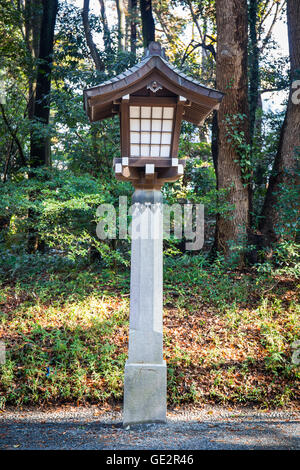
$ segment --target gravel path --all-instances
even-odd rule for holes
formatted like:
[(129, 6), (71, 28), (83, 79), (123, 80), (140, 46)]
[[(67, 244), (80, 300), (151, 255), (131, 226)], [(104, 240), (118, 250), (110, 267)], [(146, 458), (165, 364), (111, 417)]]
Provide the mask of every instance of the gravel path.
[(112, 450), (140, 450), (145, 449), (156, 450), (241, 449), (300, 449), (300, 413), (296, 411), (288, 411), (266, 412), (249, 409), (235, 409), (207, 406), (201, 409), (188, 409), (169, 412), (167, 424), (153, 424), (132, 426), (128, 429), (123, 429), (121, 421), (122, 417), (120, 412), (102, 414), (100, 408), (91, 406), (87, 408), (77, 407), (72, 407), (44, 410), (23, 410), (19, 411), (9, 410), (0, 413), (0, 449), (10, 449), (53, 450), (59, 449), (76, 450), (99, 450), (103, 449)]

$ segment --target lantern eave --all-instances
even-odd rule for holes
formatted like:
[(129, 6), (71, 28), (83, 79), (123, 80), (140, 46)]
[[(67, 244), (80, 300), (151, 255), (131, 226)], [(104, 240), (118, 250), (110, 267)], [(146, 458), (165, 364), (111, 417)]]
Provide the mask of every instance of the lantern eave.
[(171, 91), (179, 96), (183, 96), (189, 100), (190, 104), (190, 109), (185, 114), (184, 119), (197, 125), (199, 125), (212, 110), (217, 108), (222, 99), (224, 94), (214, 89), (205, 86), (185, 74), (165, 60), (162, 53), (157, 52), (147, 56), (139, 63), (127, 71), (122, 73), (110, 80), (106, 81), (101, 84), (84, 90), (84, 108), (91, 123), (97, 121), (113, 116), (116, 112), (114, 108), (114, 101), (122, 99), (125, 95), (134, 93), (152, 81), (157, 81), (166, 89)]

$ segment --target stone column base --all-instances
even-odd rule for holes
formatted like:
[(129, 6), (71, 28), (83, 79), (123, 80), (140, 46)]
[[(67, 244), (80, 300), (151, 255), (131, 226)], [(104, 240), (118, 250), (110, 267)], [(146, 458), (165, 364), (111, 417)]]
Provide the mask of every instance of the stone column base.
[(126, 363), (125, 368), (124, 393), (123, 424), (125, 426), (132, 424), (149, 423), (159, 422), (166, 423), (166, 386), (167, 370), (165, 360), (160, 364), (136, 363)]

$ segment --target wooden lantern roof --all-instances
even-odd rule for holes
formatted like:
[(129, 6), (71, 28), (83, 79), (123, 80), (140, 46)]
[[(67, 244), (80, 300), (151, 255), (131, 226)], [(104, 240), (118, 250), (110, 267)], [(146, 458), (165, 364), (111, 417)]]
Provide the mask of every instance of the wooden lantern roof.
[[(93, 87), (84, 90), (84, 108), (90, 121), (93, 122), (108, 118), (120, 112), (119, 108), (122, 97), (129, 95), (132, 96), (153, 96), (154, 92), (156, 97), (163, 96), (182, 96), (188, 101), (185, 107), (183, 119), (196, 125), (200, 126), (211, 111), (218, 108), (223, 97), (223, 93), (204, 86), (197, 81), (186, 75), (177, 68), (172, 66), (166, 59), (163, 51), (159, 43), (153, 41), (148, 48), (145, 57), (135, 66), (111, 79)], [(160, 88), (153, 90), (152, 84), (159, 84)]]

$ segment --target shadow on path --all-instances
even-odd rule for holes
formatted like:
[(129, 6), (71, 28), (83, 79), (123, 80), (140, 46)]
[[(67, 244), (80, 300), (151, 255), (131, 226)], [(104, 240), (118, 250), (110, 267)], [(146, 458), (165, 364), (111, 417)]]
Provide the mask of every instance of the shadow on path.
[(177, 421), (169, 420), (166, 425), (160, 424), (137, 425), (124, 430), (121, 421), (113, 421), (105, 422), (100, 418), (91, 420), (68, 418), (54, 420), (46, 416), (46, 420), (24, 419), (6, 419), (2, 416), (0, 423), (0, 449), (6, 449), (55, 450), (59, 449), (70, 450), (99, 450), (104, 449), (111, 450), (136, 449), (165, 450), (230, 449), (234, 450), (275, 449), (300, 449), (300, 422), (296, 419), (260, 419), (248, 417), (240, 417), (236, 420), (229, 419), (213, 420), (205, 419), (197, 421)]

